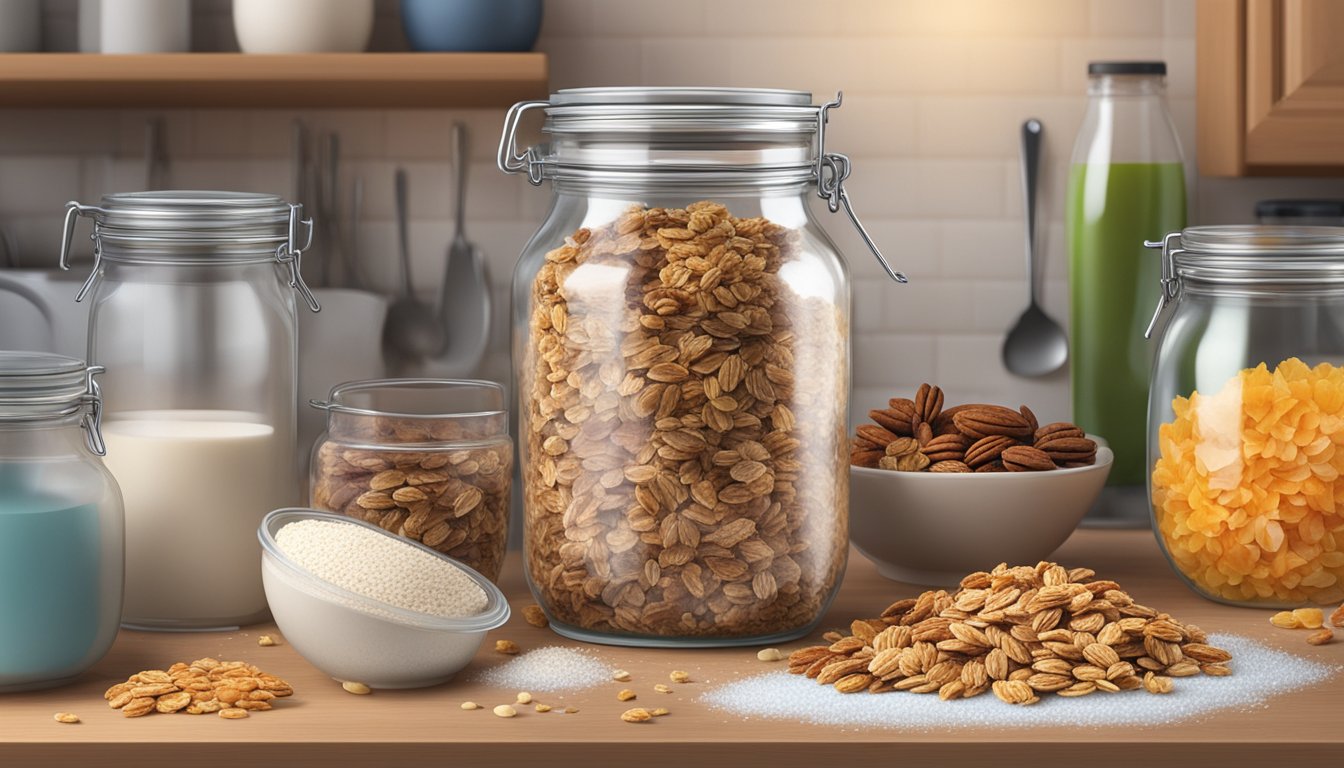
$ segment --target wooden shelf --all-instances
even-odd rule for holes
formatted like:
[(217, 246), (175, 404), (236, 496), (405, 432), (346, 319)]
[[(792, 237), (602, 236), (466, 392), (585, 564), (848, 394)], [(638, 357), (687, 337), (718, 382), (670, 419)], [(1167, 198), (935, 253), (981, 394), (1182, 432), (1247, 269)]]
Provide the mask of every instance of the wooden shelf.
[[(493, 717), (489, 707), (513, 701), (516, 691), (493, 689), (474, 680), (479, 671), (507, 660), (493, 651), (494, 640), (508, 638), (526, 649), (575, 643), (524, 623), (520, 609), (533, 601), (522, 582), (520, 557), (509, 555), (502, 585), (515, 611), (508, 625), (490, 634), (470, 668), (455, 681), (434, 688), (351, 696), (308, 664), (287, 645), (259, 649), (256, 635), (276, 631), (271, 624), (230, 633), (160, 634), (123, 631), (109, 655), (74, 684), (61, 689), (0, 696), (0, 766), (163, 765), (182, 759), (194, 766), (269, 764), (289, 767), (347, 765), (590, 766), (782, 765), (1011, 765), (1051, 761), (1090, 767), (1275, 765), (1289, 755), (1293, 764), (1337, 765), (1344, 741), (1337, 717), (1344, 706), (1344, 687), (1335, 680), (1270, 699), (1264, 709), (1225, 710), (1161, 726), (1101, 728), (1050, 727), (913, 732), (832, 727), (740, 717), (709, 709), (695, 700), (709, 686), (760, 673), (768, 666), (756, 660), (755, 649), (664, 650), (585, 646), (587, 652), (634, 675), (630, 683), (611, 682), (578, 693), (536, 695), (547, 703), (578, 706), (579, 714), (535, 713), (525, 706), (514, 720)], [(1150, 532), (1085, 530), (1074, 535), (1054, 556), (1063, 564), (1088, 566), (1121, 583), (1137, 599), (1214, 632), (1238, 634), (1330, 665), (1344, 661), (1344, 643), (1308, 647), (1301, 633), (1274, 629), (1267, 621), (1270, 611), (1230, 608), (1197, 597), (1180, 582), (1161, 555)], [(157, 715), (127, 720), (104, 704), (102, 690), (133, 672), (205, 655), (249, 661), (292, 682), (297, 692), (272, 710), (235, 723), (213, 716)], [(883, 579), (863, 556), (852, 552), (845, 582), (822, 627), (847, 625), (851, 618), (870, 615), (918, 589)], [(634, 705), (667, 706), (672, 714), (639, 727), (620, 722), (619, 713)], [(651, 689), (673, 669), (687, 669), (694, 681), (662, 696)], [(84, 722), (70, 727), (52, 721), (57, 711), (75, 712)], [(637, 703), (622, 703), (614, 694), (626, 686), (639, 692)], [(486, 706), (485, 711), (462, 711), (458, 705), (468, 699)], [(785, 652), (810, 643), (799, 641), (781, 647)]]
[(0, 107), (129, 108), (430, 108), (499, 107), (546, 95), (548, 73), (545, 53), (398, 53), (259, 55), (232, 53), (123, 55), (41, 53), (37, 54), (0, 54)]

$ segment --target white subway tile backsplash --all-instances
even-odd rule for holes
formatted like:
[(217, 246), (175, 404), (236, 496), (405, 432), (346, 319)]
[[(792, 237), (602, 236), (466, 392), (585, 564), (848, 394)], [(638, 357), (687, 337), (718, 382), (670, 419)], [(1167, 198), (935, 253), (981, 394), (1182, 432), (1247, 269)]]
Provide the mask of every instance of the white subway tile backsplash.
[(872, 160), (855, 164), (853, 174), (847, 184), (851, 195), (857, 201), (861, 199), (868, 216), (914, 218), (988, 218), (1002, 215), (1004, 211), (1004, 177), (1002, 161), (916, 159), (912, 160)]
[(1025, 281), (1024, 226), (1020, 220), (988, 220), (984, 221), (946, 221), (941, 223), (942, 237), (942, 274), (948, 277), (970, 280), (976, 278), (1008, 278)]
[(0, 156), (0, 210), (6, 214), (23, 213), (47, 214), (63, 212), (65, 203), (81, 188), (81, 164), (79, 158), (53, 155), (33, 155), (29, 156)]
[(1091, 21), (1090, 32), (1095, 37), (1149, 37), (1160, 38), (1163, 34), (1163, 0), (1129, 0), (1123, 3), (1118, 3), (1111, 0), (1091, 0), (1089, 4)]
[(1088, 34), (1089, 19), (1087, 4), (1078, 0), (953, 0), (862, 0), (832, 4), (842, 9), (844, 31), (853, 34), (924, 36), (956, 38), (1004, 36), (1023, 37), (1050, 37), (1079, 36)]
[(910, 334), (897, 331), (880, 334), (861, 334), (854, 337), (852, 343), (853, 384), (859, 386), (901, 388), (927, 380), (928, 374), (934, 367), (934, 337), (926, 334)]
[(840, 33), (842, 25), (841, 14), (836, 12), (840, 2), (806, 2), (782, 3), (777, 0), (730, 0), (708, 4), (704, 30), (707, 34), (733, 38), (780, 35), (797, 36), (833, 36)]
[[(912, 278), (906, 287), (891, 283), (843, 214), (833, 214), (811, 195), (812, 213), (840, 248), (853, 280), (853, 408), (857, 417), (928, 380), (945, 386), (950, 401), (1028, 402), (1044, 418), (1068, 418), (1068, 393), (1063, 374), (1044, 381), (1019, 379), (1004, 372), (998, 356), (1002, 335), (1027, 302), (1018, 146), (1020, 123), (1034, 116), (1046, 123), (1039, 219), (1044, 304), (1051, 315), (1066, 324), (1068, 305), (1063, 196), (1072, 144), (1084, 111), (1087, 61), (1111, 58), (1163, 58), (1169, 63), (1169, 103), (1190, 169), (1192, 223), (1248, 221), (1254, 201), (1269, 196), (1344, 196), (1339, 179), (1200, 179), (1194, 176), (1194, 1), (1186, 0), (688, 0), (672, 4), (638, 0), (547, 0), (539, 50), (549, 53), (550, 88), (605, 85), (691, 85), (758, 86), (810, 90), (820, 102), (845, 89), (845, 105), (831, 117), (829, 146), (854, 160), (847, 187), (858, 213), (890, 261)], [(518, 254), (551, 204), (551, 192), (493, 168), (503, 110), (0, 110), (0, 225), (18, 240), (21, 264), (53, 266), (63, 202), (144, 187), (145, 120), (164, 118), (173, 186), (244, 189), (289, 194), (291, 121), (300, 116), (316, 134), (341, 132), (345, 182), (363, 175), (366, 187), (358, 256), (375, 288), (393, 291), (398, 275), (391, 172), (399, 164), (411, 171), (411, 244), (418, 289), (427, 300), (436, 296), (453, 227), (449, 135), (454, 119), (468, 124), (471, 157), (467, 231), (486, 255), (495, 303), (492, 345), (480, 375), (508, 377), (509, 286)], [(198, 0), (195, 28), (204, 47), (234, 47), (228, 0)], [(375, 45), (382, 50), (403, 48), (395, 0), (380, 0)], [(45, 20), (73, 27), (75, 0), (50, 0)], [(528, 120), (521, 143), (541, 141), (540, 120)]]

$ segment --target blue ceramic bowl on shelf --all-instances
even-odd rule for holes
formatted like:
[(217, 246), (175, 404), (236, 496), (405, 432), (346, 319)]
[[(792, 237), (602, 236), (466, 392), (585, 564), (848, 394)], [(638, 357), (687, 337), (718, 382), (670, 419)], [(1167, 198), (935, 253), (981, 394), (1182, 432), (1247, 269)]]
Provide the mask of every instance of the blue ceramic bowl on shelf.
[(417, 51), (448, 52), (514, 52), (531, 50), (539, 32), (542, 16), (542, 0), (401, 0), (400, 9), (403, 27), (411, 47)]

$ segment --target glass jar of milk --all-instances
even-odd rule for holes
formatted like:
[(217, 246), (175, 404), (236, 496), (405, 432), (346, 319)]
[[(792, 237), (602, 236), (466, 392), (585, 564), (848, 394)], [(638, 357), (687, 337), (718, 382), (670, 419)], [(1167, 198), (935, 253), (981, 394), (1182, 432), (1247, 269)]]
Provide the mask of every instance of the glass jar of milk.
[(105, 400), (103, 433), (108, 446), (108, 466), (120, 485), (126, 501), (126, 577), (123, 625), (154, 630), (226, 628), (263, 620), (268, 612), (260, 576), (260, 550), (254, 533), (266, 512), (298, 502), (302, 486), (296, 460), (296, 291), (315, 312), (318, 304), (300, 276), (300, 257), (312, 230), (300, 207), (272, 195), (222, 192), (165, 191), (106, 195), (98, 206), (68, 204), (62, 253), (64, 267), (77, 217), (93, 218), (94, 268), (75, 300), (90, 300), (89, 358), (108, 370), (102, 383)]
[(123, 543), (123, 509), (117, 485), (98, 457), (104, 452), (99, 430), (100, 400), (92, 376), (99, 371), (75, 359), (44, 353), (0, 351), (0, 692), (57, 686), (69, 681), (100, 660), (116, 637), (122, 606)]

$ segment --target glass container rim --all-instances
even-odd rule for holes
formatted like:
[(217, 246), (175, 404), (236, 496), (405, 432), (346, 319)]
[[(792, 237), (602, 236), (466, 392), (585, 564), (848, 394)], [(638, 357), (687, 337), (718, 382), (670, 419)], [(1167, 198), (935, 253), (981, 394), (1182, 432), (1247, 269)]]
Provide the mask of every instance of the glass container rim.
[(442, 413), (415, 413), (358, 407), (339, 402), (340, 395), (374, 390), (411, 387), (428, 389), (457, 387), (494, 390), (499, 394), (501, 403), (507, 402), (505, 389), (502, 384), (488, 380), (439, 378), (380, 378), (349, 381), (332, 386), (327, 401), (309, 400), (311, 407), (331, 413), (427, 420), (449, 420), (487, 418), (508, 415), (507, 406), (496, 409)]

